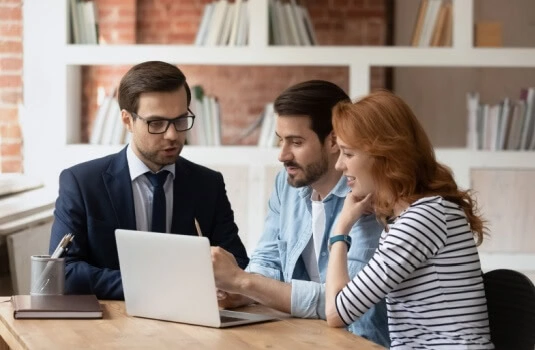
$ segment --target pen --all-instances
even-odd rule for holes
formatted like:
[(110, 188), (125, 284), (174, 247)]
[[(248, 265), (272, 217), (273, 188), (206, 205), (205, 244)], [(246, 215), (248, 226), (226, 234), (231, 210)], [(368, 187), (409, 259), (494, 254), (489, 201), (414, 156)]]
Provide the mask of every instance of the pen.
[(63, 253), (64, 253), (68, 246), (72, 241), (74, 237), (75, 236), (71, 233), (67, 233), (62, 239), (51, 256), (51, 258), (57, 258), (61, 257)]
[(203, 236), (202, 233), (201, 228), (200, 230), (200, 226), (196, 218), (194, 218), (194, 221), (196, 229), (198, 236)]
[[(52, 259), (60, 258), (63, 254), (68, 248), (74, 237), (73, 233), (67, 233), (61, 240), (51, 256)], [(53, 261), (49, 261), (38, 279), (38, 281), (36, 284), (38, 293), (41, 293), (42, 291), (47, 285), (50, 279), (49, 273), (53, 265)]]

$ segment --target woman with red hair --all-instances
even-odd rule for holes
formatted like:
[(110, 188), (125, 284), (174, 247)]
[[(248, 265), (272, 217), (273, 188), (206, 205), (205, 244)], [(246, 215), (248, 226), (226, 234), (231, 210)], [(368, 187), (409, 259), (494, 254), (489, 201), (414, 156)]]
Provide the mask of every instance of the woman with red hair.
[[(413, 112), (401, 98), (387, 91), (377, 91), (354, 103), (342, 102), (333, 108), (333, 125), (341, 152), (336, 167), (343, 172), (351, 189), (337, 223), (337, 235), (330, 237), (331, 248), (326, 283), (326, 312), (329, 325), (339, 327), (352, 323), (378, 301), (386, 297), (392, 349), (494, 349), (490, 337), (487, 308), (479, 257), (476, 247), (483, 239), (485, 227), (470, 193), (457, 187), (450, 169), (436, 161), (432, 145)], [(373, 210), (384, 226), (379, 247), (366, 267), (351, 281), (347, 271), (347, 251), (351, 241), (348, 230), (360, 217)]]

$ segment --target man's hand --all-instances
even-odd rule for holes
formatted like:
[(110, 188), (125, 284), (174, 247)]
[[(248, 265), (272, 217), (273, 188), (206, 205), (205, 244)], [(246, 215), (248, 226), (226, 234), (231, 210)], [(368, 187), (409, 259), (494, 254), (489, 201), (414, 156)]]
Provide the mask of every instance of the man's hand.
[(229, 309), (235, 308), (248, 305), (253, 303), (255, 301), (243, 295), (224, 292), (222, 291), (218, 291), (218, 303), (220, 308)]
[(233, 293), (239, 293), (240, 279), (245, 273), (238, 265), (233, 255), (222, 248), (218, 247), (212, 247), (211, 249), (212, 261), (216, 286), (221, 291)]

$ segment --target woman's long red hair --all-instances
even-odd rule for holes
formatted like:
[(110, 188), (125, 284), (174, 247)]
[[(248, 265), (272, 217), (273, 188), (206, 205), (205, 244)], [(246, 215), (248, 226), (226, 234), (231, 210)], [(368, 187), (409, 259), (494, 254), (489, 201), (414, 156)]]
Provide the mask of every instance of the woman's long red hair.
[(379, 220), (386, 226), (386, 218), (393, 216), (393, 205), (399, 201), (410, 203), (427, 196), (440, 196), (460, 206), (464, 211), (476, 239), (477, 244), (481, 244), (486, 230), (483, 218), (478, 214), (477, 204), (470, 192), (459, 189), (449, 168), (437, 162), (432, 145), (423, 128), (408, 105), (401, 98), (390, 92), (382, 90), (371, 93), (354, 103), (342, 102), (333, 107), (333, 125), (336, 135), (351, 147), (364, 151), (374, 158), (372, 173), (376, 186), (374, 197), (375, 212)]

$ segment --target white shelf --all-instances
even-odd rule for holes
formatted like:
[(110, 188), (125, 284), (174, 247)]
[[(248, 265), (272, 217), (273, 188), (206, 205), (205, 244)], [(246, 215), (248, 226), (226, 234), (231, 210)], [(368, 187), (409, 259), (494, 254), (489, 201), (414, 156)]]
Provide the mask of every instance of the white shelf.
[(105, 65), (134, 64), (148, 60), (161, 60), (178, 64), (207, 65), (310, 65), (333, 66), (421, 66), (444, 67), (535, 67), (535, 48), (476, 48), (468, 49), (446, 48), (378, 47), (365, 46), (353, 47), (342, 46), (288, 47), (203, 47), (188, 45), (65, 45), (63, 55), (64, 63), (68, 65)]
[[(435, 151), (437, 159), (451, 168), (459, 186), (463, 188), (470, 188), (470, 170), (475, 169), (528, 169), (535, 170), (535, 152), (523, 151), (502, 151), (498, 152), (486, 151), (477, 151), (459, 148), (437, 148)], [(252, 165), (279, 166), (278, 155), (280, 151), (276, 148), (264, 148), (253, 146), (225, 146), (219, 147), (185, 146), (181, 155), (197, 163), (208, 165)], [(98, 145), (75, 144), (66, 146), (63, 154), (61, 168), (86, 160), (97, 158), (117, 152), (125, 146), (123, 145), (106, 146)]]

